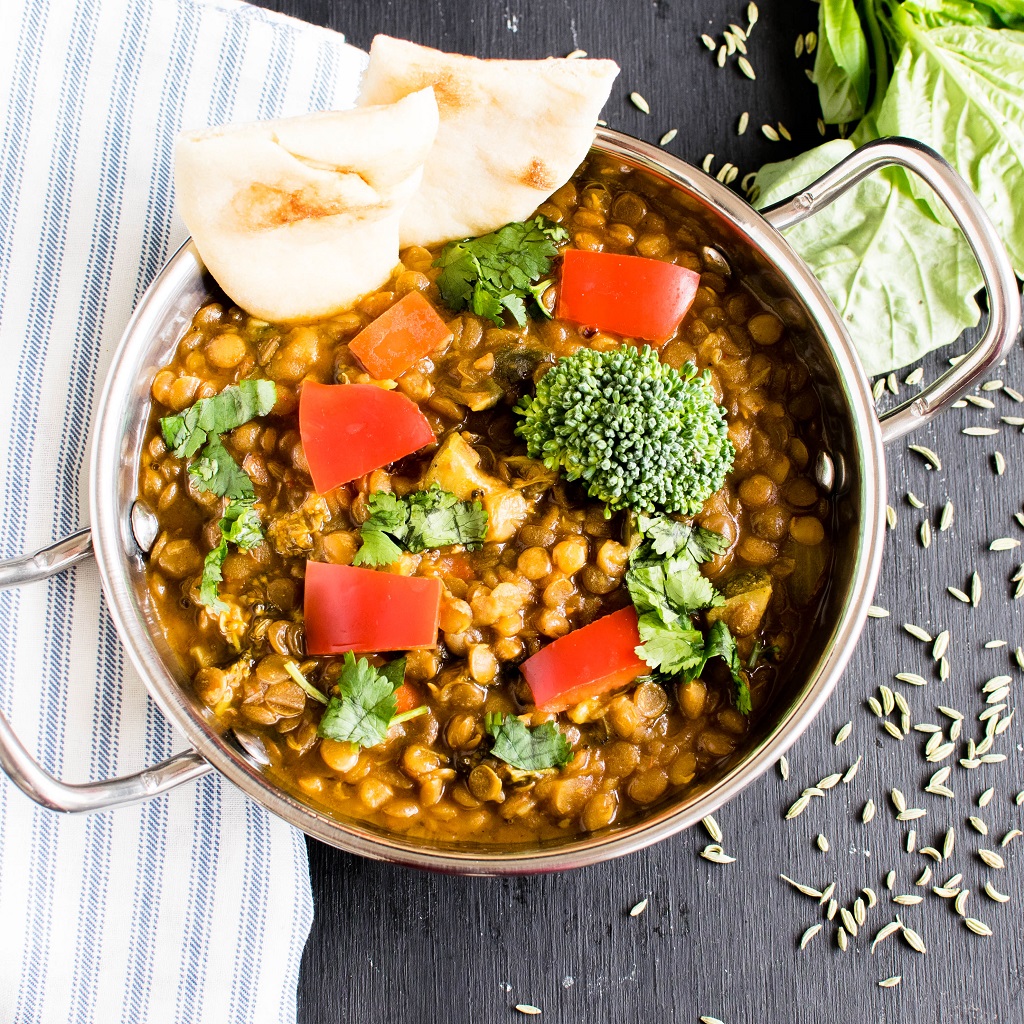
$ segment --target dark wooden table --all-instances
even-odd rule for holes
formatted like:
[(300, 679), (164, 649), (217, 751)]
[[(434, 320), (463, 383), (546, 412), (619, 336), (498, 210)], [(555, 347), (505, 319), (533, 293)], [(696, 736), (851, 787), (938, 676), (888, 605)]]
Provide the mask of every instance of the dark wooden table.
[[(305, 1024), (387, 1021), (397, 1024), (479, 1024), (526, 1019), (513, 1008), (518, 1002), (540, 1006), (545, 1022), (693, 1022), (705, 1014), (731, 1024), (893, 1021), (1024, 1022), (1021, 838), (1005, 848), (1006, 870), (989, 869), (976, 856), (1024, 819), (1013, 798), (1024, 786), (1019, 724), (1012, 723), (993, 748), (1009, 760), (968, 771), (949, 758), (955, 801), (921, 792), (936, 765), (923, 760), (924, 733), (897, 741), (884, 732), (864, 701), (883, 682), (906, 695), (914, 722), (948, 723), (935, 708), (942, 703), (965, 713), (963, 739), (983, 737), (981, 684), (999, 673), (1023, 680), (1011, 652), (1024, 641), (1024, 601), (1012, 603), (1010, 577), (1024, 556), (1018, 551), (989, 552), (992, 537), (1024, 537), (1013, 517), (1024, 500), (1024, 438), (1007, 424), (998, 437), (970, 438), (959, 432), (968, 423), (1000, 426), (999, 415), (1024, 415), (1024, 406), (993, 390), (994, 409), (953, 409), (914, 439), (942, 453), (943, 470), (931, 471), (901, 443), (889, 450), (889, 499), (898, 511), (876, 601), (893, 615), (869, 622), (851, 664), (823, 714), (790, 753), (791, 781), (772, 771), (717, 814), (734, 865), (719, 866), (697, 857), (709, 838), (699, 828), (629, 858), (568, 874), (498, 880), (442, 877), (370, 862), (309, 842), (316, 919), (301, 969), (299, 1018)], [(797, 34), (816, 28), (815, 4), (764, 0), (749, 46), (758, 80), (750, 82), (731, 64), (720, 70), (697, 36), (745, 23), (746, 0), (564, 0), (541, 3), (522, 0), (271, 0), (265, 5), (337, 29), (364, 49), (377, 31), (477, 56), (533, 58), (581, 49), (617, 60), (623, 71), (604, 114), (610, 125), (654, 142), (673, 126), (680, 131), (668, 150), (698, 164), (709, 151), (747, 171), (817, 143), (815, 94), (793, 52)], [(845, 953), (818, 903), (778, 880), (780, 871), (819, 890), (834, 881), (839, 904), (851, 909), (862, 887), (873, 887), (880, 900)], [(971, 892), (965, 911), (992, 926), (992, 938), (970, 933), (948, 900), (913, 882), (930, 863), (936, 884), (959, 872)], [(803, 788), (848, 765), (864, 755), (857, 779), (830, 791), (792, 822), (782, 815)], [(934, 633), (950, 628), (951, 679), (939, 683), (927, 646), (903, 632), (904, 621)], [(870, 954), (870, 939), (897, 913), (924, 937), (928, 954), (914, 953), (898, 935)], [(956, 848), (942, 865), (905, 851), (907, 833), (916, 824), (919, 846), (940, 846), (947, 827), (956, 828)], [(929, 814), (918, 822), (898, 823), (888, 795), (894, 786)], [(978, 609), (956, 602), (945, 590), (949, 584), (965, 589), (975, 568), (984, 586)], [(1000, 376), (1024, 391), (1024, 360), (1016, 350)], [(770, 143), (757, 128), (783, 121), (794, 143)], [(939, 533), (939, 510), (950, 499), (957, 510), (952, 529)], [(900, 671), (924, 674), (927, 688), (893, 682)], [(1013, 898), (1003, 906), (981, 892), (986, 880)], [(928, 517), (936, 536), (926, 551), (918, 541), (919, 526)], [(826, 926), (800, 951), (800, 933), (818, 921)], [(985, 839), (966, 823), (969, 815), (981, 816), (991, 831)], [(895, 906), (893, 894), (924, 895), (921, 905)], [(650, 102), (648, 117), (629, 102), (635, 89)], [(832, 737), (849, 720), (853, 734), (837, 748)], [(879, 808), (867, 826), (860, 813), (870, 797)], [(745, 109), (752, 125), (741, 139), (734, 127)], [(924, 363), (930, 376), (944, 366), (945, 353)], [(995, 475), (992, 454), (1001, 449), (1007, 472)], [(996, 792), (983, 810), (975, 802), (990, 785)], [(926, 504), (917, 511), (904, 498), (910, 489)], [(646, 897), (647, 912), (631, 918), (629, 909)], [(895, 974), (904, 980), (894, 989), (876, 983)], [(890, 869), (897, 875), (892, 895), (883, 883)], [(827, 854), (815, 845), (820, 831), (831, 845)], [(985, 649), (990, 640), (1008, 640), (1008, 647)]]

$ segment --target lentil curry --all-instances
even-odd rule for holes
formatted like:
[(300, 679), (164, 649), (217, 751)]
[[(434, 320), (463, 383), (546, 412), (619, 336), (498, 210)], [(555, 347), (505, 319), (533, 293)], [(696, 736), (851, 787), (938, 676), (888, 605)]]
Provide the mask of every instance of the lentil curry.
[[(160, 529), (148, 563), (148, 587), (163, 630), (201, 702), (221, 727), (260, 737), (272, 779), (330, 812), (410, 835), (512, 846), (623, 824), (694, 786), (738, 750), (777, 694), (817, 612), (831, 552), (831, 508), (812, 476), (823, 433), (817, 397), (782, 320), (755, 299), (720, 256), (696, 207), (679, 189), (594, 153), (537, 212), (565, 229), (568, 249), (628, 255), (670, 263), (700, 274), (691, 307), (669, 339), (656, 347), (663, 364), (680, 369), (693, 360), (723, 409), (735, 457), (724, 484), (703, 503), (694, 523), (725, 538), (723, 548), (701, 566), (723, 596), (702, 618), (727, 622), (752, 709), (742, 714), (727, 665), (708, 661), (699, 675), (648, 673), (558, 710), (539, 710), (519, 666), (541, 649), (632, 604), (624, 579), (635, 542), (630, 512), (606, 513), (606, 504), (527, 454), (514, 407), (558, 361), (586, 349), (600, 353), (621, 348), (623, 337), (557, 316), (526, 318), (524, 326), (446, 307), (438, 290), (437, 251), (407, 248), (389, 283), (343, 315), (303, 326), (276, 327), (216, 301), (199, 309), (173, 357), (151, 383), (154, 408), (139, 475), (140, 499), (155, 511)], [(340, 654), (307, 656), (304, 611), (306, 562), (348, 567), (357, 556), (376, 493), (408, 497), (436, 477), (438, 452), (456, 452), (464, 479), (440, 478), (446, 488), (488, 498), (489, 528), (483, 542), (404, 551), (386, 568), (361, 570), (440, 582), (437, 642), (405, 651), (402, 707), (416, 709), (386, 721), (381, 742), (360, 744), (321, 736), (322, 697), (335, 692), (347, 666)], [(384, 386), (416, 403), (436, 441), (322, 494), (313, 487), (298, 412), (303, 384), (373, 383), (348, 344), (403, 298), (419, 293), (445, 322), (447, 341)], [(265, 531), (260, 542), (221, 553), (218, 605), (200, 599), (204, 559), (224, 541), (224, 498), (202, 488), (162, 435), (160, 421), (242, 380), (274, 381), (273, 408), (222, 434), (223, 446), (249, 477)], [(494, 717), (517, 716), (531, 729), (549, 722), (569, 746), (553, 767), (522, 771), (495, 755)], [(535, 293), (545, 312), (555, 311), (561, 261), (553, 259), (552, 280)], [(394, 654), (369, 650), (368, 664), (382, 667)]]

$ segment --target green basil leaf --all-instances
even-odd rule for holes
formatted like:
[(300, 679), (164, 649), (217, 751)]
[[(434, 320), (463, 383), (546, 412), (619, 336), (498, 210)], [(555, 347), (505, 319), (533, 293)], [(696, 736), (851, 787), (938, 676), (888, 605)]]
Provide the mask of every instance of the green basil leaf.
[(832, 124), (846, 123), (859, 119), (865, 113), (870, 83), (870, 59), (868, 43), (855, 5), (854, 0), (821, 0), (819, 7), (819, 38), (814, 67), (814, 80), (817, 86), (824, 122)]

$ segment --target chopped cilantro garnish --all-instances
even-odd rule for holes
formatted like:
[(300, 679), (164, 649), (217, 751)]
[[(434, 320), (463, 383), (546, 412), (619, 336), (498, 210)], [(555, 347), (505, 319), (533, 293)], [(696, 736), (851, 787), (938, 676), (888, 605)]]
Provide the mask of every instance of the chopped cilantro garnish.
[(198, 401), (183, 413), (162, 418), (160, 422), (164, 439), (176, 456), (190, 458), (213, 436), (222, 434), (270, 412), (276, 401), (276, 384), (267, 380), (244, 380), (235, 385), (228, 386), (217, 395)]
[(356, 565), (390, 565), (405, 551), (416, 553), (455, 544), (462, 544), (471, 549), (478, 547), (485, 537), (487, 529), (487, 514), (480, 502), (459, 501), (455, 495), (435, 485), (429, 489), (412, 493), (402, 499), (388, 492), (375, 492), (368, 497), (370, 516), (361, 528), (362, 545), (352, 563)]
[(491, 754), (514, 768), (524, 771), (538, 771), (565, 766), (572, 759), (572, 748), (567, 738), (550, 722), (531, 728), (514, 716), (503, 716), (495, 711), (484, 716), (487, 733), (494, 739)]
[(356, 659), (351, 652), (347, 652), (337, 687), (340, 696), (331, 696), (319, 724), (318, 734), (321, 738), (351, 742), (363, 747), (374, 746), (383, 742), (391, 725), (407, 720), (425, 712), (426, 708), (417, 708), (396, 716), (397, 703), (396, 692), (403, 683), (406, 663), (404, 655), (377, 669), (365, 658)]
[(233, 499), (253, 499), (255, 494), (251, 480), (226, 449), (219, 435), (211, 435), (204, 445), (200, 457), (189, 466), (189, 473), (200, 489)]
[(692, 616), (699, 611), (722, 605), (724, 601), (697, 565), (727, 550), (729, 541), (722, 535), (663, 516), (649, 517), (641, 515), (637, 519), (637, 527), (643, 539), (631, 555), (625, 581), (639, 618), (639, 632), (643, 642), (636, 652), (651, 668), (664, 675), (682, 674), (687, 679), (698, 678), (709, 658), (722, 657), (729, 669), (736, 687), (736, 707), (742, 714), (749, 714), (751, 707), (750, 692), (733, 636), (724, 621), (718, 620), (704, 633), (694, 625)]
[(526, 325), (528, 308), (532, 315), (551, 316), (540, 302), (541, 293), (552, 282), (544, 280), (558, 251), (556, 243), (567, 241), (569, 236), (564, 228), (539, 215), (530, 221), (511, 223), (490, 234), (477, 238), (447, 243), (434, 265), (443, 269), (437, 283), (443, 300), (455, 312), (468, 308), (478, 315), (487, 317), (501, 327), (505, 312), (510, 312), (520, 327)]
[(700, 671), (709, 658), (720, 657), (726, 662), (736, 688), (735, 695), (736, 708), (741, 714), (748, 715), (752, 709), (750, 690), (746, 679), (738, 652), (735, 639), (724, 620), (718, 620), (710, 628), (705, 638), (703, 658)]
[(261, 523), (251, 498), (230, 501), (219, 524), (221, 535), (220, 543), (206, 555), (200, 587), (200, 603), (219, 613), (225, 611), (228, 606), (218, 597), (218, 586), (222, 579), (222, 565), (228, 553), (228, 546), (231, 542), (244, 551), (259, 545), (263, 538)]

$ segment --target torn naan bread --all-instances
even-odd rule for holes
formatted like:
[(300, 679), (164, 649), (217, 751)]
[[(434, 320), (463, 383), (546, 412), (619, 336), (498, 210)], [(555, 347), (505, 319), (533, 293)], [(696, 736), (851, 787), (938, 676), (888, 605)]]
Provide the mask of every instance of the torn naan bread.
[(296, 322), (332, 315), (351, 308), (359, 297), (383, 285), (399, 259), (399, 217), (420, 186), (423, 164), (437, 133), (438, 111), (432, 91), (428, 87), (387, 106), (369, 106), (181, 133), (175, 147), (175, 176), (178, 208), (207, 267), (229, 297), (252, 315), (274, 322)]
[(485, 234), (510, 222), (525, 220), (545, 198), (568, 180), (585, 157), (593, 141), (595, 123), (619, 69), (614, 61), (558, 58), (542, 60), (487, 60), (446, 53), (378, 34), (374, 39), (358, 102), (363, 105), (392, 103), (416, 90), (433, 86), (440, 114), (440, 125), (434, 147), (428, 156), (420, 191), (401, 217), (401, 245), (432, 245), (454, 239)]

